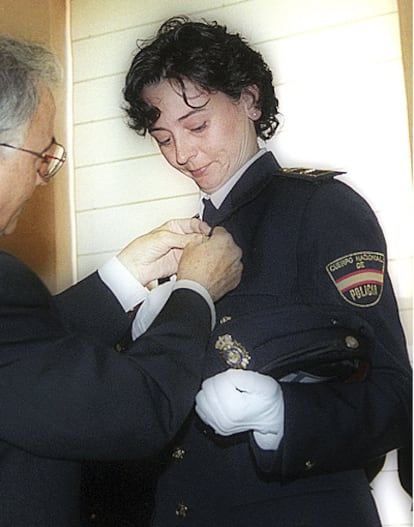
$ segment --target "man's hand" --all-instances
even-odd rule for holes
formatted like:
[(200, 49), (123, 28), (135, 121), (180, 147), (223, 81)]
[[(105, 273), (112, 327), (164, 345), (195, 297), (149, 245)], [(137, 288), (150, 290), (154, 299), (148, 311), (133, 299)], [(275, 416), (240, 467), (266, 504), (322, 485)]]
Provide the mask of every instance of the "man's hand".
[(207, 289), (214, 302), (218, 300), (228, 292), (236, 287), (240, 282), (243, 267), (241, 262), (242, 252), (240, 248), (235, 244), (231, 235), (222, 227), (216, 227), (213, 232), (210, 238), (203, 236), (203, 243), (197, 241), (186, 246), (179, 264), (177, 274), (177, 279), (189, 279), (197, 282)]
[(256, 441), (261, 448), (274, 450), (278, 448), (284, 429), (284, 403), (282, 390), (278, 382), (269, 376), (252, 371), (231, 369), (209, 378), (203, 382), (202, 388), (196, 397), (196, 411), (203, 421), (214, 429), (216, 433), (226, 436), (252, 430)]
[(196, 245), (200, 244), (210, 229), (207, 224), (195, 218), (187, 219), (171, 220), (150, 232), (135, 239), (117, 255), (119, 260), (135, 277), (142, 285), (146, 286), (153, 280), (170, 276), (176, 273), (183, 250), (189, 243)]

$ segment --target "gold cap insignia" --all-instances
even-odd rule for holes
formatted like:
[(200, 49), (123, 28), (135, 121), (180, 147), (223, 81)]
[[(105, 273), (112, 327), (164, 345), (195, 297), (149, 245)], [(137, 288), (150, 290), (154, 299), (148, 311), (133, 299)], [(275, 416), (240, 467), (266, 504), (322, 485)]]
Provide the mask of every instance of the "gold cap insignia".
[(239, 369), (246, 369), (251, 359), (249, 354), (244, 347), (240, 343), (233, 339), (231, 335), (227, 334), (225, 335), (219, 336), (215, 344), (215, 348), (220, 351), (220, 354), (225, 363), (232, 368)]

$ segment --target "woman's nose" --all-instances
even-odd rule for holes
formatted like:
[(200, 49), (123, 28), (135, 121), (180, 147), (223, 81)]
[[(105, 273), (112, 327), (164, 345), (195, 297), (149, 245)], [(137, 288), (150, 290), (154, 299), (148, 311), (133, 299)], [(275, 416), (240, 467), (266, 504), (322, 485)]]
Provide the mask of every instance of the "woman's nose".
[(176, 151), (176, 161), (178, 165), (182, 166), (188, 163), (188, 162), (195, 154), (195, 150), (193, 146), (185, 141), (181, 140), (175, 143)]

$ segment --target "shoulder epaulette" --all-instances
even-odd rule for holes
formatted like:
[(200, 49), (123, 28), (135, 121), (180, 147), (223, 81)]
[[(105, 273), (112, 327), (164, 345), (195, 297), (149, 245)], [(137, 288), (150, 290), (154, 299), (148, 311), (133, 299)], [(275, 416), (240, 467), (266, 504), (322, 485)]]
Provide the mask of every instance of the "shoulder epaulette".
[(325, 169), (302, 168), (282, 168), (281, 170), (282, 174), (292, 177), (303, 179), (313, 180), (330, 179), (334, 177), (346, 173), (342, 171), (324, 170)]

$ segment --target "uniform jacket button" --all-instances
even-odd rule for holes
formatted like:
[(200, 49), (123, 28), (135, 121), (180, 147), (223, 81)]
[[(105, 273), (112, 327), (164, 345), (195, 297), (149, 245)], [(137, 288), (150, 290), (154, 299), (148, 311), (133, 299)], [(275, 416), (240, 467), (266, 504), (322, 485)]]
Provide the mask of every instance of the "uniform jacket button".
[(359, 341), (354, 336), (350, 335), (345, 337), (345, 344), (347, 348), (352, 349), (358, 349), (359, 347)]
[(181, 447), (178, 446), (174, 448), (171, 455), (172, 455), (172, 458), (178, 461), (180, 461), (184, 459), (185, 451), (185, 449)]
[(305, 462), (305, 470), (307, 471), (311, 471), (315, 466), (317, 464), (313, 461), (309, 460)]
[(188, 506), (187, 506), (183, 503), (179, 503), (176, 508), (176, 515), (177, 517), (186, 518), (187, 516), (188, 510)]

